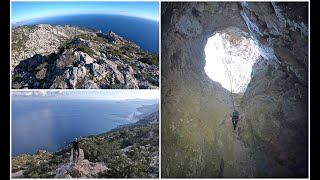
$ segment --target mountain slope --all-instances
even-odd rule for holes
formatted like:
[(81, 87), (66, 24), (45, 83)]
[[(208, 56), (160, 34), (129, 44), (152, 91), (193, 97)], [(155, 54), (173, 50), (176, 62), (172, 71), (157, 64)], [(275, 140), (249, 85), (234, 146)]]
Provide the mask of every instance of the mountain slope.
[(12, 88), (17, 89), (81, 89), (103, 89), (110, 88), (151, 89), (158, 88), (159, 84), (159, 61), (158, 54), (149, 54), (134, 43), (123, 38), (113, 32), (103, 33), (89, 29), (67, 26), (60, 26), (44, 24), (30, 26), (21, 26), (13, 27), (12, 32)]
[[(144, 120), (123, 127), (117, 128), (109, 132), (98, 135), (83, 137), (78, 146), (83, 150), (83, 165), (81, 166), (99, 167), (96, 172), (98, 172), (106, 166), (108, 170), (93, 175), (89, 172), (82, 177), (96, 177), (100, 178), (113, 177), (154, 178), (159, 177), (159, 112), (157, 111), (142, 119)], [(71, 146), (68, 146), (63, 149), (53, 152), (49, 152), (42, 150), (32, 155), (20, 155), (12, 158), (12, 177), (38, 178), (48, 178), (59, 177), (63, 174), (62, 170), (70, 169), (70, 164)]]

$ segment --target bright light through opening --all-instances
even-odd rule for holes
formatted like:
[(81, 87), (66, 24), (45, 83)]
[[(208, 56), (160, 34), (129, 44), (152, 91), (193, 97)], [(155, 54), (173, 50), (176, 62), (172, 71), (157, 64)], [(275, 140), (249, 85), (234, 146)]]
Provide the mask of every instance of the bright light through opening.
[(232, 93), (242, 93), (246, 90), (247, 86), (251, 79), (251, 75), (252, 67), (254, 63), (260, 55), (258, 48), (254, 43), (252, 39), (247, 38), (235, 32), (225, 32), (221, 33), (217, 33), (209, 39), (205, 48), (206, 58), (206, 62), (205, 71), (208, 76), (214, 81), (220, 82), (222, 86), (231, 92), (231, 83), (232, 85)]

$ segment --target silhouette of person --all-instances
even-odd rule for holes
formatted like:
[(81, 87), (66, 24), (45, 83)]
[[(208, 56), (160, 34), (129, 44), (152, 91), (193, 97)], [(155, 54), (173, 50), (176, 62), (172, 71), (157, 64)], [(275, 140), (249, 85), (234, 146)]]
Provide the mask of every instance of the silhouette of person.
[(235, 110), (233, 113), (232, 117), (232, 121), (234, 129), (235, 130), (236, 130), (236, 126), (239, 118), (239, 112)]
[(75, 156), (75, 152), (76, 150), (79, 158), (80, 151), (79, 153), (79, 142), (77, 138), (76, 137), (72, 143), (73, 143), (73, 147), (74, 153), (73, 151), (73, 156)]

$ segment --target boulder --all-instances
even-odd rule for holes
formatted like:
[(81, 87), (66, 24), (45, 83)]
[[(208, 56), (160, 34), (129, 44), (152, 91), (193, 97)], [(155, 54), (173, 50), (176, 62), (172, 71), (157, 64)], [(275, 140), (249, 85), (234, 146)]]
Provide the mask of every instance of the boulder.
[(36, 78), (39, 80), (41, 80), (45, 78), (46, 76), (47, 68), (43, 68), (36, 73)]
[(139, 85), (137, 84), (139, 84), (137, 80), (138, 79), (133, 78), (135, 77), (128, 73), (125, 74), (126, 84), (125, 82), (126, 88), (131, 89), (139, 89)]
[(63, 54), (61, 55), (60, 55), (58, 59), (54, 62), (55, 66), (58, 70), (62, 70), (69, 66), (73, 66), (77, 61), (78, 60), (77, 57), (72, 54)]
[(99, 89), (99, 86), (92, 80), (88, 80), (86, 79), (83, 84), (84, 88), (87, 89)]
[(100, 65), (96, 63), (92, 63), (91, 70), (94, 77), (98, 80), (100, 80), (106, 76), (106, 74), (105, 67), (102, 65)]
[(49, 173), (50, 174), (55, 175), (54, 178), (96, 178), (98, 174), (107, 170), (108, 169), (104, 163), (93, 163), (85, 159), (84, 158), (84, 153), (82, 149), (81, 148), (79, 149), (80, 153), (78, 158), (77, 155), (77, 151), (74, 159), (73, 154), (73, 148), (71, 151), (70, 162), (63, 164), (62, 164), (55, 170)]
[(77, 57), (78, 63), (79, 65), (90, 64), (94, 62), (94, 59), (89, 56), (89, 55), (85, 53), (80, 51), (76, 51), (75, 53), (74, 51), (74, 55)]
[(55, 77), (55, 78), (52, 85), (51, 84), (50, 89), (67, 89), (67, 87), (68, 87), (66, 82), (64, 78), (62, 77), (64, 76), (59, 76)]
[(118, 65), (113, 62), (109, 61), (107, 61), (106, 66), (111, 68), (113, 72), (113, 73), (115, 76), (116, 81), (121, 84), (124, 84), (125, 82), (123, 74), (118, 70), (117, 66)]
[(87, 69), (83, 66), (79, 67), (74, 67), (72, 68), (72, 72), (69, 79), (69, 82), (71, 86), (71, 88), (76, 88), (76, 86), (79, 81), (79, 80), (83, 80), (85, 78), (87, 71)]
[(87, 72), (85, 67), (80, 67), (78, 68), (77, 68), (76, 72), (76, 76), (79, 78), (84, 78), (85, 77)]
[(84, 60), (85, 64), (90, 64), (94, 62), (94, 59), (89, 56), (89, 55), (85, 53)]
[[(71, 163), (72, 161), (74, 165), (80, 165), (84, 159), (84, 153), (82, 149), (80, 147), (79, 150), (79, 156), (77, 151), (74, 151), (73, 147), (71, 150), (70, 161)], [(75, 156), (74, 155), (75, 152)]]
[(155, 77), (151, 77), (151, 76), (147, 78), (147, 81), (150, 83), (158, 86), (159, 84), (159, 79)]

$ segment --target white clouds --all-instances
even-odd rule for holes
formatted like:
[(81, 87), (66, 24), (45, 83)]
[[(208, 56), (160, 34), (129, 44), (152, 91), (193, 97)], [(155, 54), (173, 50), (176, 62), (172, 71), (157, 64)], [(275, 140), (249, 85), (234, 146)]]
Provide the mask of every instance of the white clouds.
[(53, 90), (47, 91), (49, 90), (27, 91), (13, 91), (12, 94), (13, 97), (50, 97), (68, 99), (86, 99), (91, 100), (89, 99), (96, 100), (116, 100), (137, 99), (159, 99), (160, 97), (160, 90), (156, 89), (157, 90), (136, 90), (132, 89), (134, 90), (70, 90)]
[(119, 99), (117, 100), (126, 99), (159, 99), (160, 92), (158, 91), (160, 90), (129, 90), (127, 91), (115, 91), (109, 94), (108, 96), (107, 92), (104, 97), (104, 98), (111, 99)]
[(16, 96), (31, 97), (31, 96), (38, 97), (47, 97), (62, 95), (66, 94), (65, 92), (61, 91), (52, 91), (42, 90), (38, 90), (36, 91), (14, 91), (12, 92), (12, 96)]
[(134, 90), (110, 90), (90, 91), (84, 91), (79, 93), (77, 92), (72, 92), (72, 96), (68, 96), (71, 98), (82, 99), (86, 99), (105, 100), (117, 100), (136, 99), (159, 99), (160, 95), (160, 91), (158, 90), (136, 90), (132, 89)]

